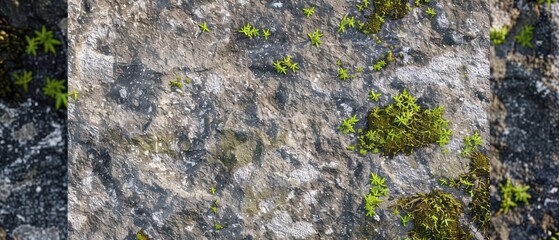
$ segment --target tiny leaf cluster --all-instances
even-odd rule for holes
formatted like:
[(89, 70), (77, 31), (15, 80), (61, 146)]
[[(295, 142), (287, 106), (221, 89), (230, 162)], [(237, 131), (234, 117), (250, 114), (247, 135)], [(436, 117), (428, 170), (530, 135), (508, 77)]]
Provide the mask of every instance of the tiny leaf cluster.
[(304, 16), (305, 14), (307, 18), (310, 18), (314, 13), (315, 7), (311, 7), (309, 8), (304, 8), (303, 10)]
[(474, 151), (477, 147), (481, 146), (482, 142), (482, 141), (481, 137), (477, 131), (471, 136), (466, 136), (463, 141), (463, 146), (461, 154), (465, 157), (470, 155), (470, 154), (474, 152)]
[(342, 19), (339, 25), (338, 32), (345, 32), (345, 28), (346, 26), (354, 28), (355, 26), (355, 18), (353, 17), (348, 17), (346, 14)]
[(505, 26), (504, 26), (499, 29), (493, 28), (490, 31), (490, 39), (493, 43), (495, 46), (506, 43), (506, 36), (508, 32), (508, 28)]
[(44, 48), (44, 53), (56, 53), (55, 46), (62, 45), (60, 41), (54, 38), (54, 35), (52, 31), (47, 31), (45, 26), (42, 26), (41, 31), (35, 31), (36, 37), (32, 38), (28, 36), (25, 36), (27, 44), (26, 53), (35, 56), (37, 55), (37, 49), (40, 44), (42, 44)]
[(318, 48), (321, 43), (321, 39), (320, 38), (324, 35), (320, 33), (318, 27), (312, 34), (310, 33), (307, 34), (309, 39), (310, 39), (312, 45), (314, 45)]
[(23, 74), (21, 76), (15, 73), (12, 74), (12, 75), (16, 80), (14, 83), (17, 85), (21, 85), (26, 93), (27, 91), (28, 93), (28, 83), (32, 81), (32, 71), (23, 70)]
[(55, 105), (55, 109), (57, 110), (63, 105), (67, 108), (68, 104), (67, 100), (68, 94), (64, 91), (66, 88), (64, 84), (66, 80), (58, 80), (47, 77), (46, 80), (46, 85), (43, 89), (43, 93), (47, 96), (54, 98), (56, 101)]
[(358, 120), (356, 115), (354, 115), (354, 116), (345, 120), (343, 120), (342, 124), (339, 128), (339, 130), (343, 132), (344, 134), (355, 133), (355, 131), (353, 127), (359, 120)]
[(379, 60), (378, 62), (373, 65), (373, 70), (376, 71), (380, 71), (385, 65), (386, 67), (386, 62), (383, 60)]
[(279, 73), (287, 74), (287, 70), (289, 69), (293, 72), (300, 69), (297, 63), (290, 62), (292, 57), (293, 56), (287, 55), (284, 59), (275, 61), (273, 65), (274, 69)]
[(511, 207), (516, 207), (518, 203), (523, 202), (527, 205), (529, 205), (528, 199), (532, 197), (526, 192), (529, 188), (529, 186), (525, 186), (520, 184), (514, 186), (509, 178), (507, 181), (505, 185), (499, 184), (500, 191), (502, 195), (502, 198), (500, 207), (499, 212), (506, 214)]
[(370, 183), (371, 185), (368, 194), (364, 196), (365, 204), (366, 216), (371, 217), (376, 215), (375, 209), (383, 200), (379, 199), (379, 198), (388, 194), (388, 189), (385, 183), (386, 178), (380, 178), (377, 174), (371, 173)]
[[(442, 117), (445, 111), (443, 106), (432, 109), (424, 109), (416, 104), (416, 98), (407, 93), (405, 88), (402, 93), (398, 94), (393, 97), (395, 102), (384, 107), (378, 107), (370, 110), (367, 117), (367, 127), (359, 133), (358, 142), (350, 148), (361, 153), (371, 152), (376, 153), (382, 152), (382, 155), (386, 155), (393, 156), (400, 152), (410, 154), (417, 148), (424, 147), (433, 143), (438, 143), (441, 147), (445, 145), (449, 142), (452, 132), (449, 128), (448, 121)], [(357, 122), (356, 119), (348, 123), (343, 125), (348, 130), (351, 122)]]
[(255, 37), (260, 35), (259, 33), (259, 29), (256, 28), (249, 23), (248, 23), (240, 29), (239, 32), (244, 34), (246, 36), (250, 38)]
[(520, 34), (515, 36), (515, 40), (516, 42), (521, 44), (524, 47), (528, 47), (533, 48), (533, 44), (531, 43), (533, 36), (534, 32), (534, 27), (529, 25), (525, 26), (524, 26), (520, 33)]

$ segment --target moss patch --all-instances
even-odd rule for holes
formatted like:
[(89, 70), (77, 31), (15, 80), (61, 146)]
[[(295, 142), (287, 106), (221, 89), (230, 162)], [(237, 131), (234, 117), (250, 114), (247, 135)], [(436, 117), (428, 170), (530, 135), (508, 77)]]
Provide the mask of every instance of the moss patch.
[(388, 16), (389, 18), (394, 20), (404, 18), (409, 11), (408, 4), (407, 6), (408, 0), (373, 0), (373, 5), (374, 9), (371, 15), (366, 16), (367, 20), (361, 30), (364, 34), (375, 33), (379, 33), (385, 21), (385, 16)]
[(414, 149), (427, 146), (433, 143), (437, 143), (441, 146), (446, 145), (449, 141), (450, 136), (452, 132), (449, 128), (448, 121), (443, 119), (444, 107), (441, 106), (434, 109), (425, 109), (416, 104), (416, 98), (408, 94), (406, 90), (401, 93), (393, 97), (394, 102), (385, 107), (374, 108), (368, 113), (367, 120), (367, 128), (363, 131), (359, 131), (358, 141), (356, 145), (348, 147), (365, 155), (368, 152), (379, 153), (380, 151), (384, 155), (393, 156), (401, 152), (409, 154), (413, 153)]
[(437, 190), (424, 194), (417, 194), (410, 197), (402, 198), (398, 200), (398, 206), (404, 210), (411, 214), (414, 228), (407, 234), (413, 239), (428, 239), (433, 240), (454, 239), (458, 240), (465, 239), (472, 239), (473, 237), (465, 226), (460, 225), (459, 219), (465, 209), (463, 203), (456, 199), (450, 194)]

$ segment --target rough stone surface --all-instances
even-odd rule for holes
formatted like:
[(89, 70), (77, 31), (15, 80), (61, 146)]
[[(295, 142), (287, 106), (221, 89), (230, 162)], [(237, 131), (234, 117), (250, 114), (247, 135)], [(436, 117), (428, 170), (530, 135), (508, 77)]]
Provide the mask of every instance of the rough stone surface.
[[(25, 1), (6, 0), (0, 2), (0, 19), (4, 19), (9, 25), (19, 29), (40, 29), (42, 25), (53, 30), (55, 38), (62, 41), (63, 45), (56, 48), (57, 54), (48, 55), (39, 53), (36, 57), (24, 56), (19, 59), (23, 60), (15, 64), (5, 61), (0, 61), (0, 66), (5, 67), (1, 64), (11, 65), (14, 71), (28, 70), (33, 72), (33, 80), (29, 85), (29, 92), (0, 99), (0, 239), (38, 240), (49, 239), (67, 239), (67, 115), (65, 110), (54, 110), (54, 101), (43, 94), (44, 78), (48, 76), (58, 79), (67, 79), (67, 63), (65, 43), (65, 23), (67, 5), (65, 0)], [(7, 50), (0, 48), (0, 59), (4, 59)]]
[[(79, 100), (69, 104), (69, 237), (79, 239), (132, 239), (140, 228), (154, 239), (396, 239), (410, 229), (402, 227), (390, 208), (397, 198), (438, 188), (438, 177), (455, 177), (468, 170), (468, 160), (459, 156), (462, 138), (478, 130), (486, 140), (489, 135), (487, 110), (489, 105), (488, 1), (430, 1), (438, 16), (431, 19), (425, 16), (423, 9), (416, 8), (401, 21), (387, 20), (379, 36), (383, 44), (352, 29), (338, 35), (337, 26), (345, 13), (356, 14), (354, 3), (330, 0), (317, 3), (314, 15), (308, 20), (301, 11), (311, 3), (302, 1), (73, 1), (69, 3), (69, 85), (82, 93)], [(337, 129), (342, 120), (356, 114), (362, 119), (371, 107), (389, 104), (392, 96), (405, 88), (416, 97), (422, 106), (432, 108), (444, 104), (453, 135), (445, 156), (438, 147), (420, 149), (410, 156), (399, 155), (391, 159), (369, 154), (364, 157), (345, 149), (355, 138), (340, 133)], [(368, 192), (371, 171), (385, 177), (391, 193), (379, 207), (376, 218), (365, 217), (363, 196)], [(301, 71), (284, 75), (275, 73), (271, 63), (289, 54), (300, 65)], [(271, 30), (272, 35), (267, 42), (260, 37), (250, 39), (237, 32), (246, 23)], [(349, 81), (337, 80), (338, 59), (352, 71), (358, 67), (365, 67), (364, 73)], [(396, 60), (379, 72), (372, 71), (372, 66), (393, 44)], [(306, 34), (317, 29), (324, 33), (320, 47), (311, 46)], [(178, 76), (189, 77), (193, 82), (181, 90), (168, 86)], [(372, 89), (383, 94), (379, 103), (368, 102), (367, 95)], [(206, 21), (211, 32), (201, 33), (196, 24)], [(216, 216), (211, 210), (214, 199), (219, 201)], [(225, 228), (214, 231), (215, 222)], [(216, 187), (215, 196), (207, 190)]]
[[(495, 215), (492, 220), (493, 229), (491, 239), (549, 239), (552, 234), (559, 231), (559, 195), (558, 191), (559, 183), (559, 39), (559, 3), (552, 3), (549, 8), (546, 4), (538, 6), (533, 2), (505, 0), (507, 1), (491, 1), (491, 26), (497, 28), (504, 26), (510, 28), (506, 44), (491, 47), (491, 87), (493, 93), (491, 111), (491, 132), (494, 157), (491, 162), (492, 168), (491, 178), (492, 182), (492, 208), (494, 212), (498, 211), (501, 199), (498, 183), (504, 183), (508, 177), (516, 183), (531, 186), (527, 193), (531, 194), (530, 206), (520, 205), (505, 215)], [(527, 24), (535, 26), (533, 44), (535, 48), (525, 48), (515, 42), (514, 37)]]

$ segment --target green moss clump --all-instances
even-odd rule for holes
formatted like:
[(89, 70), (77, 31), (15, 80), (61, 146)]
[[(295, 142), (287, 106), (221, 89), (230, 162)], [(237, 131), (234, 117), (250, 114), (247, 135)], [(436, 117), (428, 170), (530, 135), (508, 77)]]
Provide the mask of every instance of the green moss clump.
[(406, 90), (401, 93), (393, 97), (394, 103), (387, 105), (389, 106), (374, 108), (368, 113), (366, 130), (359, 132), (358, 143), (352, 148), (360, 153), (367, 152), (378, 153), (382, 151), (383, 156), (393, 156), (401, 152), (409, 154), (413, 153), (414, 149), (427, 146), (433, 143), (437, 143), (441, 146), (446, 145), (449, 141), (452, 132), (449, 128), (448, 121), (443, 119), (444, 107), (441, 106), (434, 109), (425, 109), (416, 104), (416, 98), (408, 94)]
[(367, 34), (372, 33), (378, 33), (381, 29), (384, 22), (384, 17), (387, 16), (394, 20), (403, 18), (409, 11), (409, 9), (407, 6), (408, 0), (374, 0), (373, 5), (374, 9), (373, 14), (365, 17), (368, 19), (360, 29), (363, 33)]
[(463, 203), (456, 199), (450, 194), (437, 190), (424, 194), (417, 194), (413, 196), (399, 199), (398, 206), (411, 214), (414, 228), (408, 233), (411, 239), (425, 239), (434, 240), (453, 239), (457, 240), (468, 239), (472, 239), (473, 237), (464, 226), (460, 225), (459, 218), (464, 210)]

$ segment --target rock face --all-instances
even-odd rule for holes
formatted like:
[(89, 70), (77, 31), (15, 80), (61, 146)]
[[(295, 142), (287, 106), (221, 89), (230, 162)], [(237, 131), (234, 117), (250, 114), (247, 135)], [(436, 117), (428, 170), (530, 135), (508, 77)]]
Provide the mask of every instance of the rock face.
[[(65, 110), (55, 110), (53, 101), (42, 93), (45, 77), (52, 77), (58, 79), (67, 79), (67, 63), (64, 32), (66, 28), (65, 22), (67, 5), (65, 1), (54, 0), (36, 1), (17, 1), (8, 0), (0, 2), (0, 27), (20, 30), (29, 34), (45, 25), (62, 44), (55, 48), (56, 54), (44, 54), (41, 47), (34, 58), (20, 50), (16, 57), (8, 56), (8, 52), (14, 53), (18, 50), (6, 49), (13, 45), (0, 41), (0, 66), (1, 78), (26, 70), (32, 72), (33, 79), (28, 85), (28, 90), (26, 94), (19, 85), (0, 98), (0, 239), (38, 240), (47, 239), (67, 239), (67, 124), (67, 115)], [(0, 89), (7, 89), (5, 82), (1, 82)]]
[[(509, 178), (519, 183), (530, 186), (528, 193), (532, 195), (529, 206), (520, 205), (507, 215), (494, 216), (493, 221), (494, 230), (491, 239), (549, 239), (551, 234), (559, 231), (559, 195), (558, 191), (559, 153), (559, 3), (537, 5), (537, 4), (511, 0), (492, 2), (492, 27), (497, 28), (506, 25), (509, 29), (505, 44), (492, 47), (491, 54), (491, 86), (493, 93), (491, 123), (492, 146), (498, 157), (492, 160), (492, 170), (491, 179), (495, 187)], [(534, 26), (533, 48), (525, 47), (515, 42), (515, 37), (526, 24)], [(497, 212), (501, 198), (497, 186), (493, 192), (494, 198), (491, 205)]]
[[(381, 43), (351, 28), (338, 34), (338, 25), (344, 14), (358, 15), (353, 3), (330, 0), (315, 5), (315, 14), (306, 19), (301, 10), (310, 3), (298, 1), (103, 1), (73, 1), (69, 3), (69, 85), (81, 93), (79, 100), (69, 104), (69, 237), (77, 239), (132, 239), (140, 229), (154, 239), (324, 239), (395, 239), (405, 234), (409, 227), (402, 227), (390, 208), (399, 197), (440, 188), (439, 177), (456, 177), (467, 170), (468, 160), (460, 156), (461, 139), (477, 130), (488, 140), (489, 74), (488, 6), (486, 1), (430, 1), (437, 14), (432, 19), (425, 15), (424, 8), (415, 8), (403, 19), (396, 21), (387, 20), (378, 36)], [(453, 133), (446, 156), (435, 146), (418, 150), (410, 156), (399, 155), (391, 159), (368, 153), (365, 157), (344, 149), (356, 139), (337, 131), (341, 121), (355, 114), (362, 120), (370, 108), (391, 103), (391, 96), (405, 89), (417, 98), (421, 106), (432, 108), (443, 105)], [(379, 207), (376, 217), (365, 217), (363, 196), (368, 192), (371, 171), (387, 178), (389, 195)], [(276, 73), (272, 63), (290, 54), (301, 70), (284, 75)], [(248, 38), (237, 31), (248, 22), (260, 29), (270, 29), (271, 35), (267, 41), (260, 37)], [(352, 72), (361, 66), (365, 70), (350, 81), (337, 80), (337, 59)], [(372, 65), (385, 58), (391, 49), (396, 59), (379, 72), (373, 71)], [(324, 35), (318, 48), (310, 44), (307, 35), (318, 28)], [(178, 77), (192, 79), (182, 90), (168, 85)], [(373, 89), (382, 95), (379, 102), (368, 102), (367, 95)], [(205, 21), (211, 32), (201, 32), (197, 25)], [(364, 127), (365, 121), (360, 121), (356, 127)]]

